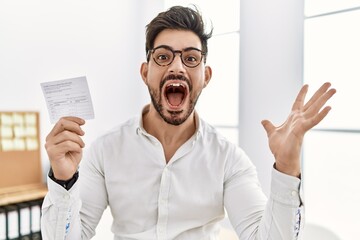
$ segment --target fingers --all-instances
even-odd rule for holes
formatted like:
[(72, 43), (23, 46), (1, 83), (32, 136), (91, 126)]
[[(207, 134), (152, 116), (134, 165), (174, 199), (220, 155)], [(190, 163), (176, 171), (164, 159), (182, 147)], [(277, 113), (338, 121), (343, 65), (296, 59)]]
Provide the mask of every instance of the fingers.
[(313, 96), (304, 107), (304, 114), (309, 117), (311, 118), (319, 113), (320, 110), (332, 96), (336, 93), (336, 89), (329, 89), (330, 85), (330, 83), (325, 83)]
[(84, 135), (84, 131), (80, 128), (85, 122), (83, 119), (75, 117), (64, 117), (59, 120), (55, 125), (51, 131), (46, 138), (45, 148), (46, 148), (50, 161), (63, 159), (65, 155), (72, 152), (77, 153), (82, 153), (82, 148), (86, 145), (80, 137)]
[(82, 148), (86, 145), (85, 144), (79, 135), (73, 132), (66, 130), (63, 131), (56, 135), (51, 138), (48, 138), (46, 144), (49, 145), (57, 145), (64, 142), (68, 141), (76, 143)]
[(329, 106), (325, 107), (324, 106), (331, 97), (336, 93), (336, 89), (328, 89), (332, 86), (331, 85), (330, 83), (326, 82), (318, 89), (310, 99), (304, 106), (302, 109), (302, 113), (305, 118), (304, 119), (304, 129), (308, 130), (315, 126), (319, 123), (324, 119), (331, 109)]
[(304, 104), (305, 97), (307, 93), (308, 89), (308, 85), (304, 85), (301, 89), (297, 96), (292, 108), (292, 110), (298, 110), (302, 108)]
[(315, 126), (319, 123), (324, 119), (331, 109), (331, 108), (332, 107), (328, 106), (323, 109), (317, 114), (306, 122), (305, 125), (305, 129), (310, 129)]
[(82, 153), (82, 148), (84, 147), (74, 141), (67, 140), (56, 144), (55, 144), (48, 142), (45, 145), (45, 147), (47, 151), (51, 162), (52, 158), (56, 158), (54, 160), (62, 158), (64, 155), (70, 152)]
[(84, 131), (82, 130), (80, 126), (86, 123), (85, 122), (83, 119), (76, 117), (63, 117), (57, 122), (51, 131), (46, 138), (46, 141), (48, 141), (48, 139), (53, 137), (62, 132), (66, 130), (77, 134), (81, 136), (84, 135)]
[(317, 101), (322, 96), (327, 92), (331, 85), (329, 82), (327, 82), (323, 84), (315, 93), (306, 104), (303, 109), (305, 111)]

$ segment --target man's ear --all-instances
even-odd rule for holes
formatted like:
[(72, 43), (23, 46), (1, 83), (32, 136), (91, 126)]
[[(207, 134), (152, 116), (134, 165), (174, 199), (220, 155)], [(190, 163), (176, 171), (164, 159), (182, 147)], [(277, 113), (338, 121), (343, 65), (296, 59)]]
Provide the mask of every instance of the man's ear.
[(205, 66), (205, 77), (204, 86), (203, 85), (204, 89), (210, 81), (212, 76), (212, 70), (210, 66)]
[(140, 72), (142, 78), (145, 84), (147, 85), (147, 78), (148, 68), (148, 64), (147, 62), (143, 62), (141, 65)]

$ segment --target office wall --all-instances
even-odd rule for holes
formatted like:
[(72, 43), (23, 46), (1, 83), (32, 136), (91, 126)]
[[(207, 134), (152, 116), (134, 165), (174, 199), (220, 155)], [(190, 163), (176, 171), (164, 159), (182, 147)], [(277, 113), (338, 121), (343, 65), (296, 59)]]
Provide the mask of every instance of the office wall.
[(266, 133), (260, 122), (264, 119), (269, 119), (276, 125), (280, 125), (288, 116), (293, 102), (302, 85), (303, 79), (303, 30), (304, 10), (303, 1), (274, 0), (270, 1), (260, 0), (242, 0), (240, 16), (240, 58), (239, 123), (240, 127), (239, 134), (239, 140), (240, 144), (248, 154), (258, 169), (259, 177), (265, 193), (269, 195), (271, 170), (274, 159), (269, 149)]
[(75, 1), (15, 0), (13, 1), (0, 1), (0, 110), (40, 111), (41, 135), (41, 151), (44, 173), (50, 165), (43, 147), (45, 137), (52, 128), (40, 86), (41, 82), (56, 80), (86, 75), (88, 81), (95, 111), (95, 120), (89, 120), (84, 128), (86, 132), (84, 139), (88, 145), (100, 134), (132, 116), (140, 113), (142, 105), (148, 102), (147, 91), (139, 75), (140, 64), (145, 60), (144, 42), (145, 38), (145, 25), (163, 6), (162, 1), (152, 1), (140, 0), (136, 1), (128, 0), (123, 1), (109, 0), (105, 1), (85, 0)]

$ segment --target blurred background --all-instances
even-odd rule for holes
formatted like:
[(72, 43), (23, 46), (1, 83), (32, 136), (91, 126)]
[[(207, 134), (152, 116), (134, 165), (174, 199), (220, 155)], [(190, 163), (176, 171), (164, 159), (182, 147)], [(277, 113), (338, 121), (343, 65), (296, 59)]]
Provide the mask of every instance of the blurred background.
[[(221, 1), (189, 0), (126, 0), (122, 1), (70, 0), (59, 1), (37, 0), (1, 0), (0, 5), (0, 112), (34, 111), (39, 112), (39, 148), (41, 167), (41, 180), (44, 184), (50, 165), (44, 148), (45, 138), (52, 127), (39, 83), (81, 76), (87, 77), (95, 112), (95, 119), (86, 122), (84, 141), (89, 145), (98, 136), (131, 117), (139, 114), (143, 106), (149, 102), (147, 90), (140, 77), (139, 71), (141, 63), (145, 61), (145, 25), (160, 12), (174, 5), (196, 5), (203, 14), (208, 26), (214, 26), (213, 38), (209, 42), (209, 55), (207, 63), (213, 70), (213, 79), (203, 93), (197, 108), (201, 116), (221, 131), (226, 137), (245, 150), (255, 164), (265, 193), (269, 194), (271, 168), (274, 160), (267, 146), (267, 137), (260, 123), (265, 118), (278, 125), (286, 119), (294, 99), (303, 84), (310, 84), (310, 95), (324, 82), (329, 81), (338, 91), (331, 103), (332, 110), (326, 119), (306, 135), (303, 150), (303, 185), (307, 224), (324, 228), (343, 240), (351, 240), (360, 235), (360, 206), (360, 190), (357, 173), (360, 169), (360, 112), (358, 106), (360, 102), (360, 45), (360, 0), (312, 0), (298, 1), (276, 0), (225, 0)], [(111, 215), (107, 209), (97, 229), (98, 235), (93, 239), (109, 239), (113, 235), (110, 231)], [(230, 224), (223, 220), (224, 233), (229, 240), (233, 235)], [(0, 157), (0, 170), (3, 163)]]

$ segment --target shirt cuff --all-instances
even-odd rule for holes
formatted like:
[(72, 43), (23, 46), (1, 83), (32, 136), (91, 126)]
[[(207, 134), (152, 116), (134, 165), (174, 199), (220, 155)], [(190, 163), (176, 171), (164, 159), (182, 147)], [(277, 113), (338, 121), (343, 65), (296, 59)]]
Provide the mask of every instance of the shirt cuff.
[(51, 179), (62, 186), (67, 190), (71, 190), (70, 189), (75, 183), (78, 179), (79, 175), (79, 173), (77, 170), (75, 173), (69, 180), (57, 180), (54, 176), (54, 174), (52, 168), (50, 168), (48, 175), (50, 178)]
[(71, 202), (73, 202), (79, 199), (80, 194), (78, 181), (77, 180), (73, 186), (72, 186), (70, 190), (66, 190), (65, 188), (54, 181), (48, 176), (47, 178), (47, 182), (49, 194), (50, 200), (51, 198), (51, 203), (59, 206), (66, 205), (66, 206)]
[(274, 168), (272, 169), (271, 192), (271, 196), (274, 200), (279, 202), (283, 204), (295, 207), (298, 207), (302, 205), (301, 194), (300, 195), (301, 189), (301, 181), (299, 178), (284, 174)]

